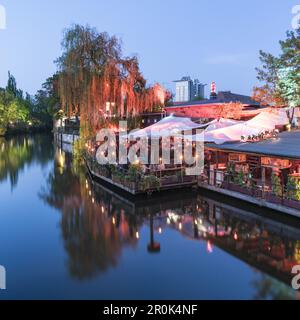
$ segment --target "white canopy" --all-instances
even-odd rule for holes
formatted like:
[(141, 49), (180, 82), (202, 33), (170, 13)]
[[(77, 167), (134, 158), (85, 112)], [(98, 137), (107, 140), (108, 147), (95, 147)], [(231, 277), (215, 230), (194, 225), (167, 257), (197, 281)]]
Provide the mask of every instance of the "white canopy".
[(239, 121), (230, 119), (220, 118), (219, 120), (215, 120), (209, 123), (209, 125), (206, 129), (205, 131), (207, 132), (218, 129), (224, 128), (230, 126), (235, 125), (239, 123), (242, 123), (242, 121)]
[(205, 142), (213, 142), (217, 144), (221, 144), (227, 142), (241, 141), (241, 136), (246, 136), (257, 135), (267, 130), (274, 130), (277, 125), (285, 125), (289, 123), (289, 121), (285, 111), (283, 110), (276, 111), (262, 112), (251, 120), (234, 125), (223, 128), (205, 132)]
[(171, 135), (177, 133), (181, 131), (185, 131), (203, 127), (208, 125), (202, 125), (195, 123), (189, 118), (181, 117), (177, 117), (173, 115), (164, 118), (160, 121), (150, 126), (132, 133), (129, 135), (133, 138), (154, 137), (170, 136)]

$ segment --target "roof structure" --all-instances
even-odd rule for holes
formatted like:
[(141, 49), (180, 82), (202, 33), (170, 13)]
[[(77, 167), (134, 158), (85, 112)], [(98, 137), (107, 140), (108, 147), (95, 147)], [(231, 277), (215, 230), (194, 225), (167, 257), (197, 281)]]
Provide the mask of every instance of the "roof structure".
[(221, 145), (218, 145), (210, 143), (206, 144), (206, 147), (210, 149), (214, 149), (222, 151), (235, 152), (241, 153), (254, 154), (284, 158), (291, 159), (296, 159), (300, 160), (300, 130), (293, 131), (280, 133), (278, 138), (277, 138), (250, 143), (251, 142), (243, 143), (225, 143)]
[(193, 101), (176, 103), (172, 106), (171, 106), (167, 108), (178, 107), (187, 107), (196, 105), (217, 104), (228, 103), (232, 102), (236, 103), (239, 102), (246, 105), (257, 106), (261, 105), (260, 104), (252, 99), (250, 96), (242, 95), (233, 93), (230, 91), (220, 91), (215, 99), (206, 99), (198, 101)]
[(255, 116), (262, 111), (267, 109), (266, 107), (262, 107), (259, 103), (253, 100), (248, 96), (236, 94), (229, 91), (220, 91), (215, 99), (208, 99), (197, 101), (191, 101), (180, 103), (174, 103), (174, 105), (166, 107), (165, 108), (166, 113), (169, 114), (173, 113), (178, 116), (187, 117), (195, 119), (202, 118), (214, 119), (219, 117), (220, 111), (220, 107), (225, 104), (234, 103), (241, 103), (243, 108), (240, 114), (240, 118), (245, 120)]

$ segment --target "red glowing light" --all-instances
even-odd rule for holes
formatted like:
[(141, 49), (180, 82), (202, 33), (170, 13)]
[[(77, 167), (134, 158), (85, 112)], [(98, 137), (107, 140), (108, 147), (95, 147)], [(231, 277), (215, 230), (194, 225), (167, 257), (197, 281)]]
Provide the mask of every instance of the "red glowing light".
[(210, 241), (208, 241), (207, 244), (207, 252), (209, 253), (213, 253), (213, 247)]
[(217, 83), (213, 82), (211, 84), (211, 93), (216, 93), (216, 84)]

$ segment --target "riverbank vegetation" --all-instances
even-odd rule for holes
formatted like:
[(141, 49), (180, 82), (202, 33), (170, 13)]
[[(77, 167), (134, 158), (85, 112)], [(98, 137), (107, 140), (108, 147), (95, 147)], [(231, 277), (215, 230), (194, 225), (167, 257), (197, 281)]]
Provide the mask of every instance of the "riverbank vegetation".
[(9, 71), (7, 86), (4, 88), (0, 88), (0, 136), (41, 131), (48, 131), (52, 130), (53, 122), (53, 117), (58, 112), (59, 101), (55, 87), (56, 80), (56, 76), (50, 78), (42, 85), (42, 89), (37, 92), (35, 96), (25, 93), (17, 87), (17, 83), (15, 78)]

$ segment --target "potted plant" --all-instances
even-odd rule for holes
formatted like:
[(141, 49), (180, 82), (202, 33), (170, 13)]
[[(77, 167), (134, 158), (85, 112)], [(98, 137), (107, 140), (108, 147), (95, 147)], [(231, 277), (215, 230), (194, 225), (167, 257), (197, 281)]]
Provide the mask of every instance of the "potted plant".
[(145, 175), (142, 180), (140, 184), (141, 189), (144, 191), (151, 189), (154, 189), (159, 190), (160, 188), (160, 179), (154, 175)]
[(271, 181), (272, 179), (272, 193), (267, 194), (266, 196), (266, 200), (276, 204), (281, 204), (282, 200), (283, 194), (282, 186), (280, 177), (273, 173), (272, 176)]
[(286, 188), (286, 195), (287, 199), (284, 200), (284, 204), (290, 207), (297, 208), (295, 209), (300, 209), (300, 181), (299, 181), (293, 177), (289, 177), (288, 180)]

